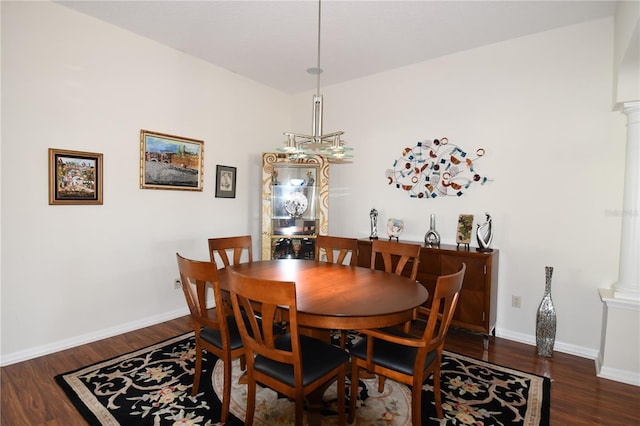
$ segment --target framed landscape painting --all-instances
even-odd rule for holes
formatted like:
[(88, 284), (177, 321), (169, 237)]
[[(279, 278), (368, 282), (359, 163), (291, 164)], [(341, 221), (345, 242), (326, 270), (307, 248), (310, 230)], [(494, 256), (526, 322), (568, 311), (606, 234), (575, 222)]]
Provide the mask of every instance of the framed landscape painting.
[(103, 154), (50, 148), (49, 153), (49, 205), (99, 205), (103, 204), (103, 184), (102, 180), (103, 172)]
[(234, 167), (220, 165), (216, 165), (216, 184), (215, 197), (220, 198), (235, 198), (236, 194), (236, 168)]
[(140, 189), (166, 189), (196, 191), (203, 191), (203, 161), (204, 141), (145, 130), (140, 130)]

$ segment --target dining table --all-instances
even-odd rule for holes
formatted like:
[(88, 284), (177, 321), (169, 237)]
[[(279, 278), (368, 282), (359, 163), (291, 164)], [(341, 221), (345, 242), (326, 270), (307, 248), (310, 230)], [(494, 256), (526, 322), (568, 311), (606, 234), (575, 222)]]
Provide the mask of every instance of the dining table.
[[(255, 261), (228, 266), (219, 270), (218, 275), (221, 290), (228, 291), (228, 274), (234, 272), (248, 277), (271, 280), (295, 282), (298, 325), (301, 327), (301, 333), (322, 339), (329, 339), (331, 330), (348, 330), (369, 329), (399, 325), (414, 318), (415, 308), (425, 303), (428, 297), (428, 290), (415, 280), (388, 272), (362, 267), (345, 265), (321, 261), (297, 259), (276, 259)], [(320, 424), (321, 397), (324, 391), (324, 386), (308, 397), (309, 425)]]
[(226, 290), (227, 274), (232, 270), (242, 275), (254, 278), (295, 282), (299, 325), (311, 328), (331, 330), (346, 330), (378, 328), (401, 324), (413, 318), (414, 309), (424, 303), (428, 297), (428, 290), (416, 281), (391, 273), (363, 267), (344, 265), (320, 261), (296, 259), (275, 259), (249, 262), (238, 264), (221, 269), (218, 273), (221, 289)]

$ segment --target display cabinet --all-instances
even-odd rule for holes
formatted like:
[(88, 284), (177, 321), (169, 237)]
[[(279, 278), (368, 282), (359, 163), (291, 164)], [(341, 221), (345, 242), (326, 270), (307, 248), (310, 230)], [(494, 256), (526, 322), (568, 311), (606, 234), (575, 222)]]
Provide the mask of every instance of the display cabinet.
[[(430, 296), (424, 306), (430, 306), (434, 289), (438, 276), (457, 272), (460, 268), (462, 263), (466, 263), (466, 270), (456, 310), (451, 325), (483, 334), (485, 338), (485, 349), (488, 345), (488, 336), (495, 333), (497, 298), (499, 251), (495, 249), (490, 252), (482, 252), (453, 245), (442, 244), (436, 247), (429, 247), (417, 242), (402, 241), (421, 245), (420, 260), (418, 268), (417, 281), (427, 288)], [(371, 241), (362, 239), (358, 241), (358, 266), (370, 267), (371, 258)], [(383, 268), (382, 263), (375, 268)]]
[(318, 235), (326, 235), (328, 231), (328, 190), (329, 166), (326, 158), (320, 155), (312, 155), (304, 159), (290, 159), (287, 154), (263, 153), (262, 189), (262, 260), (285, 258), (313, 259), (315, 252), (315, 240)]

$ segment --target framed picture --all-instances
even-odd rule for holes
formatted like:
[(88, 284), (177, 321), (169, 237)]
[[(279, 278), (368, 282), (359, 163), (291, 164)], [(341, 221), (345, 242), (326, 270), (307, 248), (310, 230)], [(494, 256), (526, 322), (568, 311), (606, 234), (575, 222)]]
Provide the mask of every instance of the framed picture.
[(49, 148), (49, 205), (80, 205), (84, 204), (91, 205), (103, 205), (103, 154), (99, 153), (84, 152)]
[(199, 191), (203, 191), (203, 161), (204, 141), (144, 130), (140, 130), (140, 189), (165, 189)]
[(221, 165), (216, 165), (216, 184), (215, 197), (220, 198), (236, 198), (236, 167), (225, 166)]
[(467, 246), (470, 245), (473, 228), (473, 224), (474, 216), (469, 214), (460, 214), (459, 217), (457, 226), (456, 241), (457, 244), (463, 244)]

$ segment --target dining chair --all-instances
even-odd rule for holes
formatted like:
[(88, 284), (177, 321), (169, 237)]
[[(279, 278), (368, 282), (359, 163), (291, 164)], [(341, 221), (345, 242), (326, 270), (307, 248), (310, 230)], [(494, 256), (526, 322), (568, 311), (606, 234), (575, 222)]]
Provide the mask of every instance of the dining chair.
[[(360, 330), (364, 338), (352, 346), (350, 352), (352, 365), (349, 422), (353, 422), (356, 406), (358, 386), (359, 369), (363, 368), (372, 373), (412, 386), (412, 425), (421, 425), (421, 395), (423, 382), (433, 373), (433, 390), (438, 418), (443, 418), (440, 390), (440, 368), (445, 340), (457, 303), (466, 267), (463, 262), (461, 269), (455, 273), (438, 277), (435, 288), (427, 322), (420, 335), (406, 333), (397, 329), (389, 328), (373, 330)], [(384, 391), (384, 380), (380, 380), (378, 392)]]
[[(350, 257), (348, 265), (353, 266), (357, 266), (358, 254), (358, 240), (354, 238), (350, 238), (324, 235), (318, 235), (315, 242), (316, 246), (315, 255), (315, 261), (324, 260), (331, 263), (345, 264), (345, 261), (349, 255)], [(320, 253), (324, 251), (324, 256)]]
[[(224, 377), (221, 421), (225, 422), (228, 416), (231, 393), (231, 382), (232, 360), (240, 358), (242, 369), (246, 368), (246, 363), (242, 341), (232, 310), (222, 302), (221, 293), (216, 264), (212, 262), (190, 260), (176, 253), (182, 287), (189, 310), (196, 343), (196, 355), (195, 370), (193, 382), (192, 395), (196, 395), (199, 389), (202, 366), (202, 350), (205, 349), (223, 361), (224, 369)], [(215, 305), (215, 309), (207, 309), (207, 286), (212, 286)]]
[[(257, 382), (287, 396), (295, 401), (295, 425), (303, 425), (303, 406), (304, 398), (314, 391), (337, 379), (337, 395), (339, 424), (344, 426), (345, 416), (345, 376), (349, 355), (339, 348), (321, 340), (299, 333), (295, 283), (247, 277), (231, 271), (229, 282), (233, 310), (239, 325), (240, 334), (246, 351), (248, 391), (245, 424), (253, 424)], [(287, 310), (289, 328), (287, 334), (275, 335), (271, 327), (262, 327), (262, 324), (269, 324), (283, 308)], [(247, 313), (248, 325), (241, 321), (243, 311)], [(261, 322), (256, 319), (257, 308), (262, 316)]]
[[(318, 235), (315, 242), (316, 247), (315, 252), (315, 261), (325, 261), (330, 263), (345, 264), (348, 255), (350, 257), (348, 266), (357, 266), (358, 254), (358, 240), (354, 238), (350, 238), (324, 235)], [(340, 330), (340, 348), (345, 349), (349, 331), (345, 330)], [(352, 335), (355, 332), (351, 331)]]
[[(408, 264), (411, 268), (408, 277), (412, 280), (416, 280), (418, 268), (420, 252), (420, 245), (416, 244), (402, 243), (392, 241), (378, 240), (373, 240), (370, 265), (371, 269), (376, 269), (376, 261), (379, 254), (382, 258), (385, 272), (392, 272), (398, 275), (406, 275), (405, 268)], [(397, 257), (397, 263), (393, 262)]]
[(243, 253), (246, 253), (247, 262), (253, 262), (252, 239), (251, 235), (243, 235), (245, 236), (240, 236), (213, 238), (208, 238), (208, 245), (211, 262), (218, 263), (216, 259), (217, 258), (221, 259), (224, 267), (240, 263), (242, 259)]
[[(370, 268), (375, 270), (379, 254), (383, 261), (384, 271), (406, 276), (415, 281), (417, 276), (420, 253), (420, 245), (416, 244), (402, 243), (392, 241), (378, 240), (374, 240), (372, 244), (371, 261)], [(409, 332), (411, 325), (411, 321), (407, 321), (404, 325), (404, 331)], [(416, 320), (418, 310), (416, 309), (413, 316)]]
[[(248, 263), (253, 261), (252, 239), (251, 235), (245, 235), (241, 236), (208, 238), (208, 247), (211, 262), (214, 262), (220, 268), (235, 265), (241, 263), (243, 259), (243, 254), (247, 254), (245, 258)], [(228, 292), (222, 292), (222, 301), (231, 311), (231, 303), (229, 297)]]

